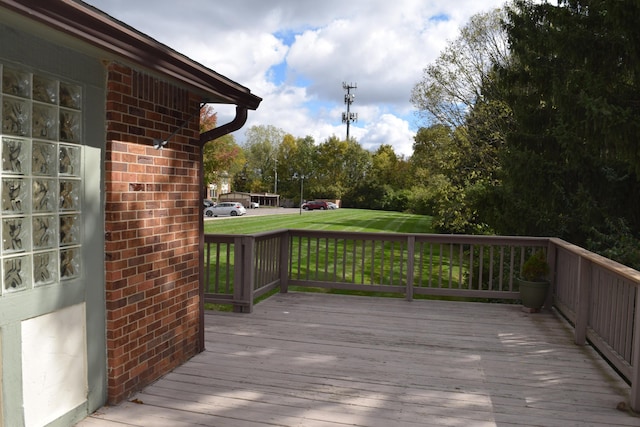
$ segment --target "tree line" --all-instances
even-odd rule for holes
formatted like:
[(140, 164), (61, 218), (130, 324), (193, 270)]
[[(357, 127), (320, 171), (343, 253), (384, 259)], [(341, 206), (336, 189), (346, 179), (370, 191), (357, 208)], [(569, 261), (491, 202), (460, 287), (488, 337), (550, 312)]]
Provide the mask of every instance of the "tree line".
[(428, 65), (410, 95), (411, 101), (422, 116), (423, 125), (415, 135), (412, 156), (398, 156), (390, 145), (383, 145), (373, 153), (363, 149), (355, 140), (345, 141), (334, 136), (318, 143), (310, 137), (297, 138), (269, 125), (249, 128), (246, 141), (241, 148), (229, 136), (206, 146), (226, 152), (213, 170), (225, 170), (233, 176), (235, 191), (275, 192), (287, 198), (298, 201), (300, 197), (300, 180), (304, 177), (304, 198), (342, 199), (343, 206), (404, 211), (433, 215), (433, 226), (440, 232), (453, 233), (557, 236), (636, 268), (640, 268), (640, 145), (637, 141), (640, 124), (640, 30), (635, 17), (640, 16), (640, 3), (634, 0), (560, 0), (556, 3), (514, 0), (500, 9), (474, 16), (432, 64)]
[[(408, 187), (411, 181), (409, 168), (410, 160), (396, 154), (390, 145), (382, 145), (374, 152), (366, 151), (353, 137), (348, 141), (332, 136), (318, 143), (310, 136), (296, 137), (270, 125), (253, 126), (246, 131), (246, 141), (238, 145), (231, 134), (205, 145), (205, 181), (209, 183), (219, 183), (223, 176), (231, 180), (233, 191), (261, 193), (278, 193), (285, 200), (297, 205), (301, 199), (340, 199), (343, 207), (352, 207), (403, 211), (409, 209), (406, 203), (401, 204), (393, 202), (394, 194)], [(215, 119), (213, 111), (203, 111), (203, 117), (209, 115)]]

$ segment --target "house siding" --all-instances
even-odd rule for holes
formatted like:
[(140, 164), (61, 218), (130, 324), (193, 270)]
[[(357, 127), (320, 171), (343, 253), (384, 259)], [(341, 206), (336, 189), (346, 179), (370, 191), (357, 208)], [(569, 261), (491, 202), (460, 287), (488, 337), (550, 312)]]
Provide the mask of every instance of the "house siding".
[[(199, 97), (180, 87), (118, 63), (108, 63), (107, 68), (106, 121), (105, 210), (105, 244), (108, 382), (108, 401), (113, 404), (123, 400), (196, 354), (200, 349), (199, 296), (200, 182), (199, 120), (192, 115), (199, 110)], [(164, 139), (186, 122), (188, 124), (174, 136), (163, 150), (153, 148), (153, 138)]]

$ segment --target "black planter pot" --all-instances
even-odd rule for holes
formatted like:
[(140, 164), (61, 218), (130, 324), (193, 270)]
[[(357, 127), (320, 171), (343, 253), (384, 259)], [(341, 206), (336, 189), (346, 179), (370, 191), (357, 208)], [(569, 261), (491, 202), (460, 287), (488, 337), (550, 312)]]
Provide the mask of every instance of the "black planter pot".
[(542, 308), (546, 300), (548, 290), (550, 285), (550, 281), (527, 281), (522, 279), (518, 279), (521, 299), (524, 307), (538, 310)]

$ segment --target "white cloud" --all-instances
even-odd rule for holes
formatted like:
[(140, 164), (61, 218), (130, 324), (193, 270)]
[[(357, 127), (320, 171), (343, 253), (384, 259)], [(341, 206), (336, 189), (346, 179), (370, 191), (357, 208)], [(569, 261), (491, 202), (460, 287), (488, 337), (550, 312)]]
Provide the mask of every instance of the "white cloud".
[[(408, 119), (413, 108), (409, 101), (411, 89), (421, 78), (423, 69), (434, 60), (448, 41), (454, 39), (473, 14), (501, 6), (504, 0), (394, 0), (354, 0), (350, 1), (280, 0), (186, 0), (179, 2), (167, 0), (87, 0), (93, 5), (206, 66), (249, 88), (264, 99), (258, 110), (250, 113), (245, 128), (235, 133), (237, 139), (243, 141), (245, 129), (255, 124), (274, 125), (297, 137), (310, 135), (320, 142), (333, 135), (344, 138), (347, 127), (341, 123), (341, 112), (345, 110), (342, 81), (357, 83), (356, 98), (351, 110), (359, 114), (359, 121), (353, 124), (350, 132), (365, 148), (374, 150), (381, 144), (391, 144), (398, 154), (410, 155), (415, 127)], [(216, 106), (220, 125), (233, 118), (234, 108)], [(273, 70), (282, 68), (284, 63), (287, 76), (279, 76)]]
[(411, 130), (407, 121), (399, 118), (391, 114), (382, 114), (376, 122), (371, 123), (364, 128), (366, 132), (362, 137), (363, 147), (372, 151), (376, 149), (381, 145), (385, 144), (393, 146), (396, 153), (407, 156), (411, 156), (415, 133)]

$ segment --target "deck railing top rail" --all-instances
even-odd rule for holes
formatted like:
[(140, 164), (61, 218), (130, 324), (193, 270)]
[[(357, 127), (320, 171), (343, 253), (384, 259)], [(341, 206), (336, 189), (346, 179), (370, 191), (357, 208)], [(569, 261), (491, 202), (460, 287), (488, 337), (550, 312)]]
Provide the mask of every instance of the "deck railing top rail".
[(474, 244), (483, 243), (495, 245), (518, 245), (543, 246), (548, 244), (550, 239), (546, 237), (508, 236), (482, 235), (444, 234), (420, 233), (400, 233), (378, 232), (336, 231), (293, 229), (288, 229), (287, 232), (291, 235), (309, 236), (318, 237), (334, 237), (353, 238), (363, 240), (367, 239), (382, 240), (396, 240), (394, 241), (406, 240), (408, 236), (412, 236), (417, 239), (423, 241), (442, 243), (469, 244)]
[(554, 245), (581, 257), (581, 258), (599, 266), (626, 279), (640, 284), (640, 272), (632, 268), (600, 255), (589, 251), (588, 250), (558, 238), (550, 238), (549, 241)]

